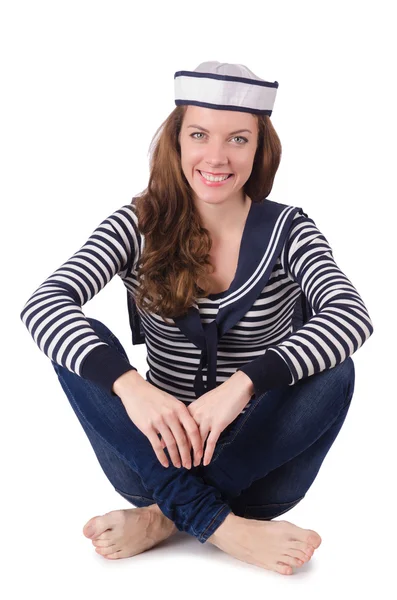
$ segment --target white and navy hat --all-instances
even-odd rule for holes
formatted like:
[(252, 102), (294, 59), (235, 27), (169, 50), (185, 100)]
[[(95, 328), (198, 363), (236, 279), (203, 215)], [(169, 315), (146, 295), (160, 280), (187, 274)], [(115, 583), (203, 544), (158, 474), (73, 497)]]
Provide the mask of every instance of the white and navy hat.
[(278, 85), (277, 81), (269, 82), (259, 78), (244, 65), (223, 63), (216, 61), (202, 62), (194, 71), (177, 71), (174, 75), (175, 105), (185, 105), (189, 104), (209, 108), (240, 111), (271, 116), (276, 96)]

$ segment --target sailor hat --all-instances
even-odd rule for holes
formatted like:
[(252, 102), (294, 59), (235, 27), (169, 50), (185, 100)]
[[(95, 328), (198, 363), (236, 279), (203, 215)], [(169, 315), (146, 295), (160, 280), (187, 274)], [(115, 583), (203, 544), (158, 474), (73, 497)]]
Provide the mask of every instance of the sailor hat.
[(177, 71), (174, 75), (175, 105), (193, 105), (222, 110), (230, 110), (247, 112), (271, 116), (276, 96), (278, 85), (278, 81), (268, 82), (258, 77), (244, 65), (238, 64), (221, 63), (217, 61), (202, 62), (194, 71)]

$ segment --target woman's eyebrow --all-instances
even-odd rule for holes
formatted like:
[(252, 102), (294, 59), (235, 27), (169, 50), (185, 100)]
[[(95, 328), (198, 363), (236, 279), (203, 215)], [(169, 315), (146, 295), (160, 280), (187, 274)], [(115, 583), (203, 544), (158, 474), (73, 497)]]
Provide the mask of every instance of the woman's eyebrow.
[[(198, 125), (192, 124), (193, 125), (189, 125), (188, 128), (196, 128), (201, 130), (207, 133), (211, 133), (206, 129)], [(241, 129), (232, 132), (231, 131), (229, 135), (237, 134), (238, 133), (247, 132), (252, 133), (252, 131), (248, 129)]]

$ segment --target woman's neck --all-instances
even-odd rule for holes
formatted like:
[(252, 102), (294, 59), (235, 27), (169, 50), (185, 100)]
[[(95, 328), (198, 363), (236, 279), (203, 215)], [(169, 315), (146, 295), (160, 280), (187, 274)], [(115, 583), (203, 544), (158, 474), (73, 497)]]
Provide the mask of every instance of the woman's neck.
[(212, 204), (212, 205), (201, 203), (198, 209), (201, 219), (202, 224), (209, 232), (214, 242), (230, 239), (231, 236), (239, 234), (243, 231), (245, 224), (252, 202), (246, 194), (243, 200), (235, 203)]

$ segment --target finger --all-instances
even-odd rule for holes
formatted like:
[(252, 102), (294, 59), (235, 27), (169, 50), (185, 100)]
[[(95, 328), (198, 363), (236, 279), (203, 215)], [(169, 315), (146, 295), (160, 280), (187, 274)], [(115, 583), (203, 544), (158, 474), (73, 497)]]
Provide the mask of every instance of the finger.
[(189, 436), (185, 430), (185, 434), (187, 438), (189, 453), (192, 463), (193, 461), (195, 462), (194, 452), (193, 448), (192, 443)]
[(212, 430), (207, 440), (206, 449), (203, 462), (203, 466), (205, 466), (209, 464), (212, 458), (217, 441), (219, 437), (220, 433), (215, 431), (216, 430)]
[(210, 426), (209, 424), (201, 423), (200, 426), (200, 434), (202, 441), (203, 448), (203, 452), (204, 454), (205, 445), (208, 435), (210, 431)]
[(158, 438), (159, 437), (163, 450), (166, 446), (166, 444), (164, 440), (162, 439), (161, 434), (158, 434)]
[(203, 443), (199, 428), (195, 420), (189, 414), (185, 414), (181, 416), (181, 421), (184, 428), (187, 434), (187, 436), (190, 445), (190, 449), (193, 448), (194, 459), (194, 463), (197, 467), (203, 455)]
[(179, 451), (184, 467), (190, 469), (191, 467), (191, 459), (189, 445), (187, 436), (186, 432), (179, 419), (178, 415), (174, 415), (167, 418), (167, 424), (170, 428), (175, 439), (176, 440)]
[(167, 449), (169, 455), (172, 462), (175, 467), (180, 468), (181, 466), (181, 460), (179, 454), (176, 440), (167, 422), (162, 423), (164, 424), (157, 425), (157, 428), (161, 434), (166, 444)]
[(203, 448), (203, 455), (202, 453), (203, 464), (204, 466), (204, 456), (206, 452), (208, 435), (209, 435), (210, 431), (210, 424), (206, 425), (202, 423), (200, 426), (200, 433), (202, 438)]
[(149, 440), (157, 457), (159, 461), (164, 467), (168, 467), (169, 463), (164, 451), (162, 444), (158, 437), (158, 434), (152, 426), (145, 434)]

